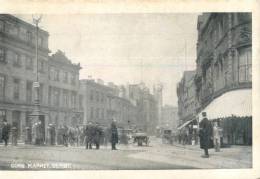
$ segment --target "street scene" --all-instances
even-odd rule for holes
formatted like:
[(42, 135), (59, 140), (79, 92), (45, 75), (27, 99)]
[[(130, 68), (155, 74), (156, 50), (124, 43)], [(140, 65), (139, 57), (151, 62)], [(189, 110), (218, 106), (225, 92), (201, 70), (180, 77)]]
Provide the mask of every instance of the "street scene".
[(0, 170), (159, 170), (182, 169), (227, 169), (252, 168), (252, 18), (252, 13), (201, 13), (99, 14), (74, 14), (70, 15), (30, 14), (0, 14)]

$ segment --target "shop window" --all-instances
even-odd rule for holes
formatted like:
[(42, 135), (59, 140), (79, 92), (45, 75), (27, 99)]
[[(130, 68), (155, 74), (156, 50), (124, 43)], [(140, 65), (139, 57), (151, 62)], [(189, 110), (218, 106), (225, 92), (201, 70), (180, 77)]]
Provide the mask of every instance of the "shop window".
[(247, 49), (243, 49), (239, 51), (239, 82), (245, 82), (252, 81), (252, 55), (251, 48), (245, 48)]

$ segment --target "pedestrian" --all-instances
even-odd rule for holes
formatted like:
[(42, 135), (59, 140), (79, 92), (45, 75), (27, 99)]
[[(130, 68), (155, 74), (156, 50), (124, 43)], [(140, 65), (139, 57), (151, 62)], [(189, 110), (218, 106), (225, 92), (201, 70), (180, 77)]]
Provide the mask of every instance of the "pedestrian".
[(3, 123), (2, 134), (2, 141), (3, 139), (6, 147), (8, 144), (10, 130), (10, 126), (5, 119)]
[(63, 144), (64, 146), (68, 147), (68, 127), (64, 124), (62, 128), (62, 130)]
[(204, 149), (204, 155), (201, 157), (205, 158), (209, 158), (209, 155), (208, 150), (211, 146), (210, 147), (212, 135), (213, 130), (212, 132), (212, 126), (207, 117), (207, 116), (206, 112), (202, 112), (202, 116), (203, 118), (199, 125), (200, 129), (200, 148), (203, 149)]
[(220, 152), (220, 143), (221, 133), (220, 135), (221, 130), (219, 126), (218, 127), (218, 122), (216, 122), (214, 123), (213, 132), (213, 137), (215, 152)]
[(91, 122), (90, 122), (86, 125), (85, 134), (85, 143), (86, 147), (84, 148), (88, 149), (92, 149), (92, 139), (93, 127)]
[(77, 124), (75, 131), (75, 136), (76, 134), (75, 138), (76, 136), (76, 141), (77, 147), (80, 146), (80, 143), (81, 131), (78, 125)]
[(118, 133), (116, 125), (116, 121), (114, 119), (111, 124), (111, 140), (112, 150), (118, 150), (116, 149), (116, 145), (118, 142)]
[(93, 127), (94, 127), (93, 131), (94, 130), (93, 142), (96, 146), (96, 149), (99, 149), (100, 145), (101, 136), (102, 134), (102, 130), (97, 122)]

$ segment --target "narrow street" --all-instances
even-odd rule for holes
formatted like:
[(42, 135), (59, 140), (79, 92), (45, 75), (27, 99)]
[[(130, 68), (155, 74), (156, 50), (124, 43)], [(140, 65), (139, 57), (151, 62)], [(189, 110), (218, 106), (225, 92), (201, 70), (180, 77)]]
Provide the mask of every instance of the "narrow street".
[(26, 145), (20, 145), (16, 147), (12, 146), (5, 147), (0, 144), (0, 168), (10, 170), (14, 169), (22, 170), (67, 169), (101, 170), (116, 169), (137, 169), (141, 170), (152, 169), (182, 169), (205, 168), (251, 168), (251, 147), (235, 146), (223, 149), (220, 153), (215, 153), (212, 149), (209, 151), (211, 157), (207, 159), (201, 158), (202, 151), (196, 146), (169, 145), (161, 144), (160, 139), (153, 138), (149, 147), (145, 146), (139, 147), (130, 143), (128, 146), (123, 145), (119, 145), (118, 150), (114, 151), (110, 150), (110, 146), (104, 147), (103, 145), (100, 150), (85, 150), (84, 147), (69, 147), (67, 148), (62, 146), (48, 147), (49, 146), (38, 147)]

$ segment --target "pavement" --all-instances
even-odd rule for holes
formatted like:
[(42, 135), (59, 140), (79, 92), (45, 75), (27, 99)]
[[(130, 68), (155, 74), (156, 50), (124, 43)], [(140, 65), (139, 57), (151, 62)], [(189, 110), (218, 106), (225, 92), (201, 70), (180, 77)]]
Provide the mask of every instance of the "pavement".
[(206, 169), (221, 168), (252, 168), (252, 146), (233, 146), (229, 148), (225, 148), (221, 149), (221, 152), (216, 152), (212, 149), (209, 150), (210, 158), (201, 158), (202, 151), (198, 145), (194, 146), (188, 145), (185, 146), (177, 144), (172, 145), (162, 144), (160, 139), (155, 138), (151, 138), (151, 143), (147, 146), (142, 146), (140, 147), (132, 144), (126, 145), (118, 145), (118, 150), (112, 151), (109, 146), (102, 146), (100, 150), (87, 150), (83, 147), (45, 146), (37, 146), (21, 144), (17, 146), (10, 146), (6, 147), (0, 144), (0, 169), (5, 170), (54, 170), (61, 169), (70, 170), (74, 169), (81, 170), (133, 170), (178, 169), (189, 169), (202, 168)]

